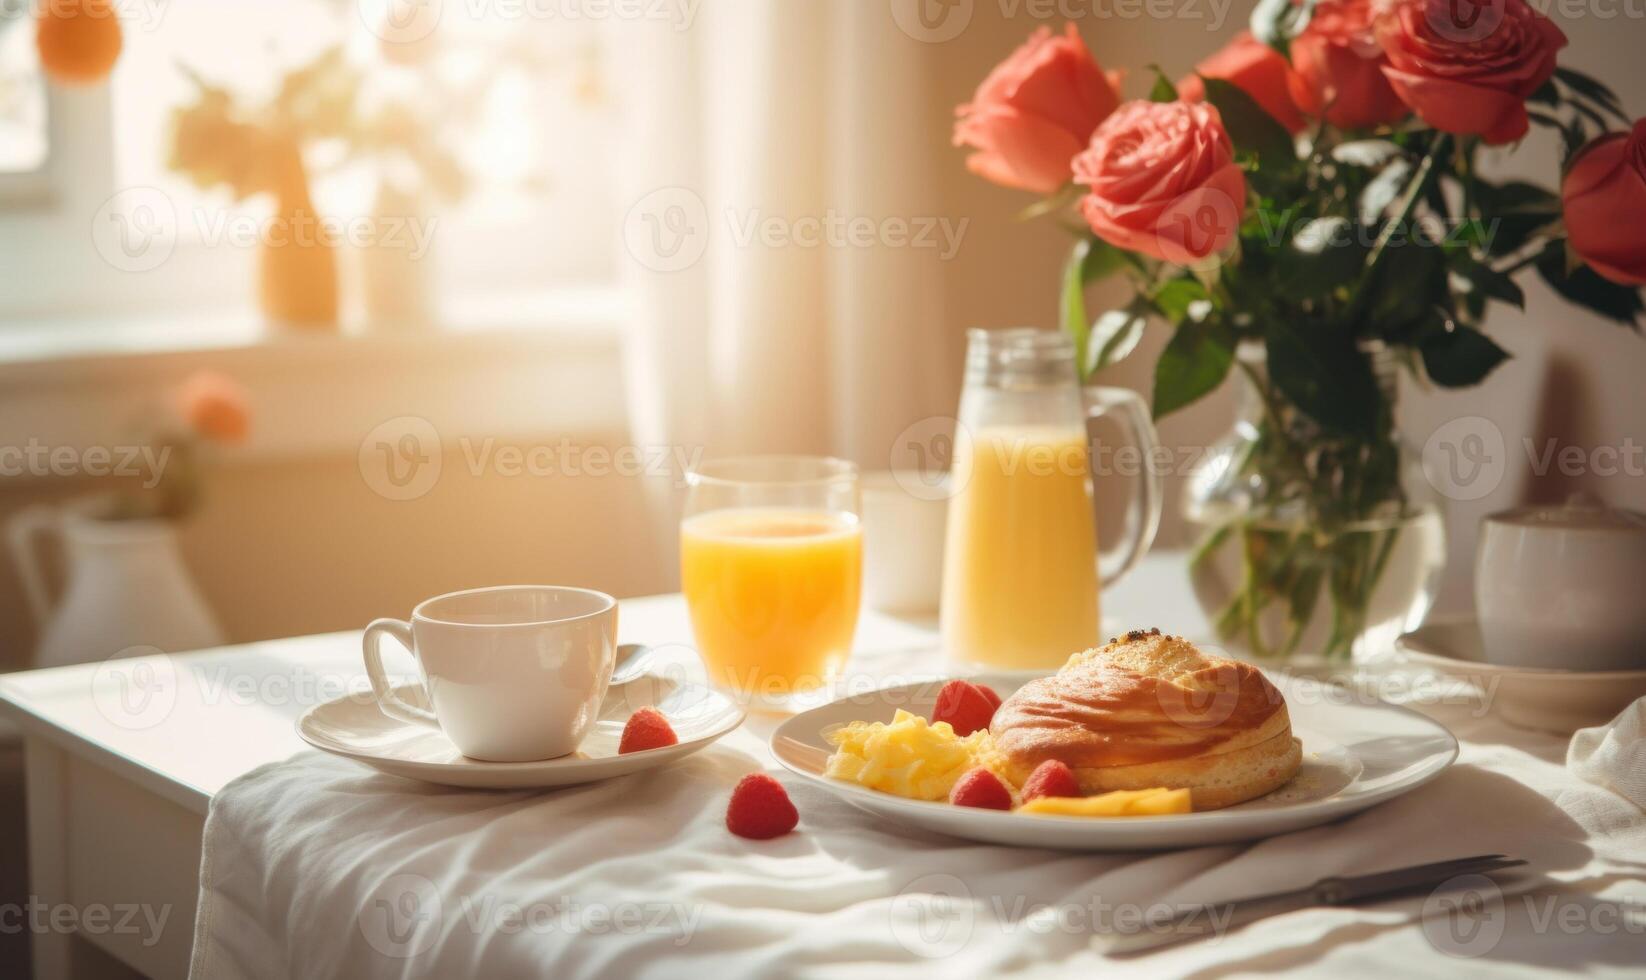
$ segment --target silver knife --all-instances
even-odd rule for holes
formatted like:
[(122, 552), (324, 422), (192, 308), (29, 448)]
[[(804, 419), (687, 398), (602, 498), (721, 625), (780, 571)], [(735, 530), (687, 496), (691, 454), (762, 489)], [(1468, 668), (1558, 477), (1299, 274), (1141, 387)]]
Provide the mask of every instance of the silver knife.
[(1112, 955), (1138, 952), (1192, 939), (1224, 935), (1229, 931), (1262, 918), (1313, 907), (1347, 905), (1425, 886), (1441, 884), (1460, 875), (1487, 873), (1525, 865), (1526, 861), (1492, 853), (1357, 876), (1324, 878), (1305, 888), (1239, 899), (1230, 902), (1189, 906), (1166, 918), (1140, 923), (1133, 930), (1104, 932), (1095, 941), (1100, 952)]

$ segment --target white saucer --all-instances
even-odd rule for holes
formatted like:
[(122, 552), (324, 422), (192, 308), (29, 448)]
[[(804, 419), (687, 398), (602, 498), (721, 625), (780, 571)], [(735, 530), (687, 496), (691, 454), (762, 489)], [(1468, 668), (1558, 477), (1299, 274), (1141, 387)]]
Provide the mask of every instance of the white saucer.
[(1486, 697), (1488, 708), (1510, 723), (1522, 727), (1563, 734), (1609, 722), (1629, 703), (1646, 694), (1646, 670), (1603, 671), (1589, 672), (1502, 666), (1486, 662), (1478, 626), (1474, 618), (1435, 621), (1396, 639), (1396, 652), (1411, 662), (1477, 685)]
[[(607, 692), (595, 727), (574, 755), (540, 762), (516, 763), (483, 762), (462, 756), (442, 733), (432, 728), (403, 722), (384, 715), (369, 694), (346, 696), (311, 708), (297, 722), (298, 735), (315, 748), (361, 762), (385, 772), (422, 781), (469, 788), (510, 789), (551, 787), (598, 781), (672, 762), (702, 749), (739, 726), (744, 712), (728, 698), (706, 687), (655, 677), (644, 677)], [(625, 722), (633, 712), (644, 706), (654, 706), (664, 713), (680, 740), (676, 746), (621, 755), (616, 752)], [(421, 687), (409, 685), (396, 688), (401, 697), (414, 704), (426, 705)]]
[[(1158, 817), (1095, 818), (1018, 814), (906, 799), (822, 775), (831, 748), (823, 732), (856, 720), (889, 722), (899, 707), (929, 717), (942, 681), (910, 684), (843, 699), (789, 719), (772, 735), (771, 748), (783, 766), (863, 809), (893, 821), (969, 839), (1017, 846), (1092, 851), (1142, 850), (1193, 847), (1262, 838), (1327, 823), (1415, 789), (1442, 773), (1457, 756), (1458, 744), (1447, 728), (1413, 711), (1376, 700), (1348, 702), (1306, 679), (1270, 676), (1285, 696), (1294, 732), (1303, 742), (1303, 764), (1297, 778), (1265, 797), (1222, 810)], [(974, 677), (1005, 697), (1039, 673), (983, 673)]]

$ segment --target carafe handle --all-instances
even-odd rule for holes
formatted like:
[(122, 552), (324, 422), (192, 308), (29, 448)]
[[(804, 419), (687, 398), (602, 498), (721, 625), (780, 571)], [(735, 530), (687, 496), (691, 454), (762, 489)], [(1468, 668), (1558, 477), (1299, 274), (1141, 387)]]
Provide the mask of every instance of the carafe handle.
[(8, 542), (31, 613), (38, 627), (43, 629), (51, 616), (52, 604), (44, 569), (41, 562), (39, 545), (43, 535), (60, 530), (61, 518), (58, 509), (45, 505), (36, 505), (17, 512), (7, 523)]
[(1158, 532), (1162, 511), (1161, 482), (1153, 464), (1158, 452), (1159, 442), (1149, 409), (1141, 397), (1129, 389), (1106, 387), (1088, 387), (1084, 391), (1088, 420), (1110, 416), (1129, 432), (1141, 455), (1142, 462), (1134, 478), (1135, 492), (1128, 510), (1122, 540), (1098, 553), (1098, 574), (1102, 587), (1107, 588), (1122, 579), (1150, 549)]

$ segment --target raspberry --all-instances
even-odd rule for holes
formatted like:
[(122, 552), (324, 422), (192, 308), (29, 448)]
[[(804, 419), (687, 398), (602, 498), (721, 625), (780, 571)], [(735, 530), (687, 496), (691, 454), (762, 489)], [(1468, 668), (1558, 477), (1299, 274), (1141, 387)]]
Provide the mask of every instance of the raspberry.
[(977, 767), (967, 772), (955, 784), (950, 793), (950, 803), (955, 805), (1008, 811), (1012, 809), (1012, 799), (1010, 791), (993, 772), (983, 767)]
[(958, 736), (967, 736), (978, 730), (987, 728), (992, 720), (995, 708), (984, 688), (965, 680), (951, 680), (940, 690), (931, 719), (933, 723), (948, 722)]
[(1022, 797), (1025, 802), (1041, 797), (1078, 797), (1082, 796), (1078, 783), (1070, 767), (1059, 760), (1051, 759), (1043, 762), (1035, 769), (1022, 788)]
[(772, 776), (762, 773), (745, 775), (733, 790), (726, 813), (726, 824), (731, 833), (747, 838), (764, 840), (781, 836), (793, 830), (800, 816), (781, 783)]
[(671, 746), (678, 744), (678, 737), (663, 714), (653, 707), (642, 707), (629, 717), (625, 725), (619, 744), (619, 755)]

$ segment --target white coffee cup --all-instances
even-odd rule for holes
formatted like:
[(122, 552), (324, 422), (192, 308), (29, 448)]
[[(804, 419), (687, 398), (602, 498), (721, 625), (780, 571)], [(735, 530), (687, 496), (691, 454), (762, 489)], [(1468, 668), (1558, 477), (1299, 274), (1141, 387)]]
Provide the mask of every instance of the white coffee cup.
[[(572, 754), (594, 725), (610, 679), (616, 652), (617, 602), (611, 596), (590, 590), (547, 586), (510, 586), (449, 593), (416, 605), (410, 622), (379, 618), (365, 629), (363, 647), (365, 667), (380, 709), (387, 715), (411, 723), (439, 727), (463, 755), (482, 761), (519, 762), (544, 760)], [(407, 702), (395, 692), (383, 667), (378, 639), (384, 634), (395, 637), (416, 659), (432, 711)]]
[(929, 479), (911, 471), (866, 473), (860, 477), (862, 522), (864, 538), (864, 595), (869, 608), (890, 613), (936, 613), (941, 596), (942, 566), (949, 486), (946, 475)]
[(1562, 507), (1531, 508), (1491, 515), (1483, 522), (1476, 564), (1476, 603), (1486, 661), (1502, 665), (1582, 671), (1646, 669), (1646, 603), (1640, 598), (1646, 578), (1646, 515), (1609, 508), (1581, 494)]

